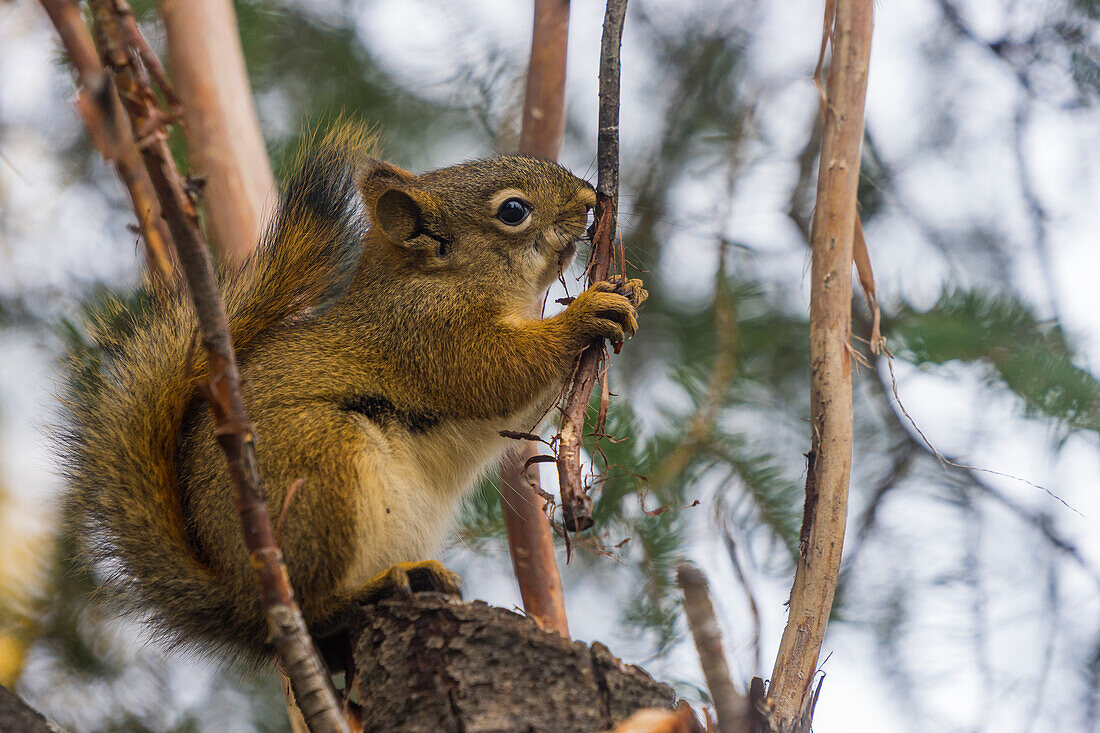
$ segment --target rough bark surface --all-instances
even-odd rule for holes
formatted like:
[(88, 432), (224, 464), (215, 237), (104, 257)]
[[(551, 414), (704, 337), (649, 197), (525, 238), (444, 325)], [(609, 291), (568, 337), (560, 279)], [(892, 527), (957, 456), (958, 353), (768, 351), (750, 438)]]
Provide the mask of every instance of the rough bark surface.
[(419, 594), (410, 600), (386, 600), (363, 609), (357, 623), (355, 658), (358, 696), (363, 707), (364, 732), (437, 733), (590, 733), (610, 729), (642, 708), (671, 708), (675, 698), (671, 686), (656, 682), (640, 668), (623, 664), (598, 642), (590, 647), (541, 629), (532, 619), (480, 602), (466, 603), (439, 594)]

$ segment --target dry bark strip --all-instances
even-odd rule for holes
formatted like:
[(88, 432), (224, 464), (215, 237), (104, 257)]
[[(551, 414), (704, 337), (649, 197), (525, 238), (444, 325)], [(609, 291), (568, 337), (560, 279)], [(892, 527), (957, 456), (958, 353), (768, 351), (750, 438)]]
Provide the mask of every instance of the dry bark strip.
[(851, 321), (851, 275), (856, 217), (856, 201), (872, 21), (872, 0), (829, 0), (826, 18), (826, 33), (831, 29), (833, 51), (826, 89), (825, 117), (815, 216), (812, 228), (812, 257), (810, 323), (811, 415), (812, 444), (799, 557), (790, 599), (789, 617), (774, 667), (766, 702), (774, 731), (808, 731), (814, 696), (809, 694), (834, 597), (844, 536), (852, 444)]
[(408, 600), (388, 599), (360, 610), (361, 616), (353, 622), (358, 696), (363, 709), (364, 731), (384, 733), (592, 733), (610, 729), (642, 708), (671, 708), (675, 697), (671, 686), (656, 682), (640, 668), (621, 663), (601, 644), (584, 645), (540, 628), (532, 619), (481, 602), (465, 603), (444, 595), (421, 593)]
[[(499, 474), (502, 511), (507, 529), (510, 553), (525, 611), (547, 629), (555, 630), (568, 639), (569, 633), (560, 574), (555, 560), (553, 535), (546, 513), (546, 501), (540, 496), (538, 472), (529, 462), (538, 455), (537, 445), (524, 439), (503, 457)], [(554, 159), (559, 155), (565, 128), (565, 82), (569, 0), (535, 0), (531, 55), (526, 83), (519, 153)]]
[[(611, 264), (613, 247), (616, 238), (617, 204), (619, 184), (619, 145), (620, 47), (627, 0), (607, 0), (601, 48), (599, 83), (599, 113), (597, 155), (597, 199), (592, 239), (592, 252), (588, 265), (588, 285), (607, 279)], [(581, 475), (580, 456), (585, 414), (596, 382), (605, 359), (603, 344), (594, 344), (582, 352), (562, 414), (557, 456), (557, 464), (564, 526), (569, 531), (582, 531), (592, 526), (592, 500), (586, 493)]]
[[(226, 455), (228, 469), (237, 493), (237, 503), (250, 561), (256, 574), (273, 645), (294, 687), (294, 691), (312, 731), (347, 731), (346, 723), (341, 716), (324, 667), (317, 654), (293, 595), (280, 549), (276, 546), (263, 497), (256, 461), (253, 435), (241, 400), (239, 371), (228, 333), (227, 320), (196, 211), (168, 149), (164, 127), (170, 119), (159, 106), (133, 40), (132, 12), (123, 0), (92, 0), (96, 45), (103, 63), (113, 74), (140, 153), (158, 200), (192, 297), (210, 373), (208, 397), (216, 425), (217, 439)], [(106, 106), (101, 111), (108, 120), (113, 111)], [(76, 27), (67, 31), (82, 35)]]

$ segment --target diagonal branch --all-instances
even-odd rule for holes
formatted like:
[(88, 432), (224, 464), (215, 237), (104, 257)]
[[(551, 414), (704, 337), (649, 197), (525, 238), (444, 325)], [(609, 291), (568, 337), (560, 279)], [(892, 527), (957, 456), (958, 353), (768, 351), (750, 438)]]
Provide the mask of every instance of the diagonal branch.
[(148, 272), (156, 290), (161, 293), (176, 290), (180, 283), (169, 233), (152, 184), (144, 167), (131, 130), (127, 123), (115, 85), (101, 63), (78, 5), (70, 0), (41, 0), (42, 5), (59, 34), (69, 60), (77, 71), (78, 79), (77, 108), (89, 131), (93, 144), (103, 157), (112, 163), (129, 196), (143, 241)]
[[(259, 583), (261, 601), (267, 617), (271, 639), (293, 685), (298, 700), (312, 731), (347, 731), (325, 670), (318, 656), (295, 601), (281, 553), (274, 539), (259, 478), (252, 431), (243, 405), (238, 368), (228, 332), (227, 319), (194, 205), (169, 152), (164, 125), (170, 118), (159, 105), (132, 36), (135, 29), (127, 24), (132, 12), (123, 0), (92, 0), (96, 46), (117, 86), (143, 161), (155, 191), (192, 298), (209, 368), (208, 400), (215, 420), (217, 439), (226, 455), (228, 469), (235, 488), (245, 542)], [(80, 40), (71, 44), (79, 50), (79, 63), (86, 63), (91, 41), (86, 27), (82, 24), (67, 24), (65, 32)], [(100, 113), (109, 120), (116, 111), (100, 96)]]
[(703, 572), (692, 563), (682, 562), (676, 568), (677, 583), (684, 595), (684, 609), (700, 660), (717, 719), (717, 733), (752, 733), (756, 726), (755, 715), (749, 698), (737, 691), (730, 677), (728, 666), (722, 647), (721, 634), (709, 590), (709, 585)]

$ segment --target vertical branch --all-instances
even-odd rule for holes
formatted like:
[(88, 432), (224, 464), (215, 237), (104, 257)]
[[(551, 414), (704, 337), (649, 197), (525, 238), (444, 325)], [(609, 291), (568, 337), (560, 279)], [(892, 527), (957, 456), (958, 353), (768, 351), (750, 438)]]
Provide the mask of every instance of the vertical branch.
[[(544, 627), (569, 637), (561, 580), (554, 555), (553, 535), (545, 513), (546, 501), (540, 496), (537, 469), (527, 464), (538, 453), (534, 442), (524, 441), (504, 456), (499, 474), (502, 510), (507, 528), (510, 552), (525, 611)], [(565, 123), (564, 95), (569, 0), (536, 0), (531, 55), (527, 78), (519, 153), (556, 159), (560, 151)]]
[[(616, 232), (619, 165), (620, 46), (627, 0), (608, 0), (605, 13), (601, 51), (599, 93), (600, 99), (597, 153), (598, 181), (591, 254), (588, 265), (588, 285), (608, 278)], [(557, 460), (564, 526), (569, 531), (581, 531), (592, 526), (591, 512), (592, 500), (585, 492), (581, 476), (580, 455), (584, 419), (594, 386), (605, 360), (605, 351), (601, 343), (589, 347), (582, 353), (562, 415)]]
[(168, 59), (173, 81), (181, 100), (191, 171), (205, 179), (204, 207), (207, 227), (219, 260), (231, 268), (241, 265), (256, 247), (261, 231), (265, 202), (274, 196), (275, 184), (252, 101), (234, 8), (229, 0), (159, 0), (158, 6), (166, 28)]
[(562, 584), (554, 553), (554, 545), (550, 524), (545, 513), (546, 500), (535, 490), (538, 486), (537, 465), (527, 465), (528, 460), (538, 454), (534, 442), (524, 441), (505, 455), (499, 472), (501, 501), (509, 542), (509, 549), (525, 612), (532, 617), (544, 628), (555, 631), (565, 637), (569, 636)]
[[(239, 373), (228, 331), (227, 319), (196, 211), (168, 149), (164, 126), (171, 118), (159, 106), (147, 74), (160, 77), (159, 68), (140, 62), (145, 43), (138, 37), (130, 9), (123, 0), (91, 0), (96, 33), (94, 47), (85, 25), (73, 22), (74, 14), (62, 7), (56, 18), (69, 18), (62, 33), (67, 46), (78, 50), (74, 61), (87, 64), (88, 48), (97, 47), (104, 65), (112, 72), (134, 139), (160, 206), (192, 298), (209, 367), (209, 402), (215, 421), (217, 439), (226, 456), (228, 470), (236, 491), (237, 506), (250, 562), (256, 573), (271, 638), (312, 731), (347, 731), (324, 667), (316, 653), (293, 594), (279, 548), (275, 543), (259, 479), (252, 431), (242, 402)], [(98, 96), (98, 116), (110, 120), (115, 112), (109, 105), (112, 97)], [(49, 0), (43, 2), (49, 12)]]
[(811, 424), (812, 436), (799, 560), (791, 593), (789, 616), (772, 674), (768, 698), (773, 728), (779, 731), (808, 731), (812, 705), (809, 693), (832, 605), (841, 560), (852, 449), (852, 402), (850, 329), (851, 325), (851, 275), (856, 214), (856, 201), (872, 21), (872, 0), (837, 0), (828, 3), (824, 34), (831, 32), (833, 47), (824, 103), (824, 124), (815, 216), (812, 228), (812, 280), (810, 314)]
[(557, 160), (563, 142), (565, 125), (565, 78), (570, 0), (534, 0), (534, 23), (530, 61), (527, 74), (519, 148), (520, 153)]

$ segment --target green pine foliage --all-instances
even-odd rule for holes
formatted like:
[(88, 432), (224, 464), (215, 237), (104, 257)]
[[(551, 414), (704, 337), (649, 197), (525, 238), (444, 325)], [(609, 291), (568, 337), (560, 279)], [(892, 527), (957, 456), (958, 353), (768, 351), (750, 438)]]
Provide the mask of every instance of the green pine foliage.
[(1075, 355), (1065, 333), (1055, 320), (1039, 318), (1033, 309), (1013, 294), (955, 290), (943, 294), (933, 308), (921, 313), (905, 305), (889, 323), (889, 334), (897, 339), (899, 356), (919, 366), (938, 366), (954, 361), (979, 363), (986, 366), (989, 379), (1000, 383), (1021, 399), (1028, 415), (1049, 418), (1063, 431), (1100, 431), (1100, 385), (1095, 376), (1075, 363)]

